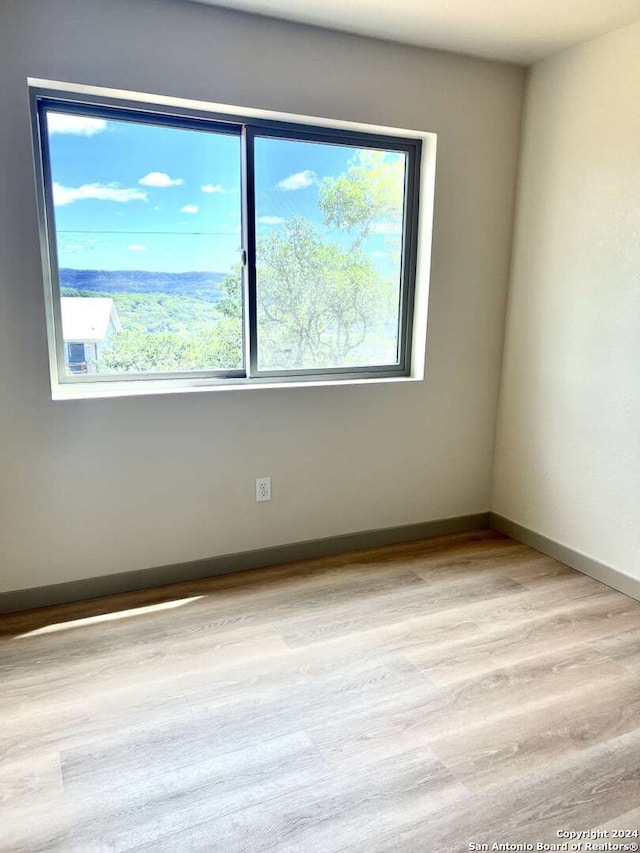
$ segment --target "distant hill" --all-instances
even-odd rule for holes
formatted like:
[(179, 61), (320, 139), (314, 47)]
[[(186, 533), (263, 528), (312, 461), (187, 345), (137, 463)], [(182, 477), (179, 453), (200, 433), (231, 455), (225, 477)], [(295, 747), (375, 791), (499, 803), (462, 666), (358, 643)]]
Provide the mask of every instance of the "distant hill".
[(159, 272), (137, 271), (83, 270), (64, 268), (60, 270), (60, 284), (62, 288), (73, 288), (81, 291), (107, 293), (163, 293), (174, 296), (182, 295), (213, 302), (219, 301), (220, 295), (219, 285), (226, 273), (208, 272), (165, 273)]

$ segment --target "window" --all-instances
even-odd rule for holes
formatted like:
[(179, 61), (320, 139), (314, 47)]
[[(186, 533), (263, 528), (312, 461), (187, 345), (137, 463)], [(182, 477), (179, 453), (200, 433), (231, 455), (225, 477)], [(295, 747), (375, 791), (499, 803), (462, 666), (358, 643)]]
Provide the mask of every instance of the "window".
[(191, 385), (409, 376), (416, 260), (421, 139), (206, 112), (33, 87), (32, 98), (47, 297), (50, 359), (54, 387), (153, 380)]
[(71, 342), (67, 344), (67, 366), (69, 373), (82, 373), (86, 372), (87, 368), (85, 353), (85, 345), (82, 343), (77, 343)]

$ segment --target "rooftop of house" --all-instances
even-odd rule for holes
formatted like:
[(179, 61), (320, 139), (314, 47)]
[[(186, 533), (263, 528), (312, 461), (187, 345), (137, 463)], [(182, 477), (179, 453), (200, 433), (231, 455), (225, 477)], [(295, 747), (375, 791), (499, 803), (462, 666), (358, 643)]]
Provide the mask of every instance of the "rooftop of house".
[(100, 343), (106, 339), (110, 325), (115, 332), (120, 332), (122, 328), (113, 299), (102, 297), (62, 297), (61, 301), (63, 336), (64, 341), (91, 342)]

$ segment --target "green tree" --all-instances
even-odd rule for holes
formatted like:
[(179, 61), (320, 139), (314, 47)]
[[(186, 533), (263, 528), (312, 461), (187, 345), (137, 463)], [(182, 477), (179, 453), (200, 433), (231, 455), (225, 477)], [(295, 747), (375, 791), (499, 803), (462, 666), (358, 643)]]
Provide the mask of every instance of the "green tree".
[(220, 284), (220, 290), (221, 296), (217, 303), (217, 309), (223, 315), (238, 321), (239, 333), (241, 329), (242, 311), (242, 269), (240, 264), (236, 264), (231, 273), (227, 274)]
[(343, 250), (336, 243), (330, 242), (303, 217), (293, 217), (284, 224), (282, 230), (259, 242), (257, 256), (259, 343), (261, 365), (272, 368), (332, 367), (346, 364), (350, 354), (364, 342), (379, 312), (384, 283), (373, 265), (363, 253), (351, 249)]
[(336, 178), (326, 178), (319, 187), (319, 204), (323, 214), (325, 225), (354, 234), (354, 248), (359, 248), (365, 238), (377, 228), (384, 233), (392, 234), (400, 231), (403, 216), (404, 200), (404, 156), (395, 153), (362, 149), (355, 157), (347, 170)]
[(167, 372), (197, 370), (236, 369), (242, 367), (242, 293), (240, 267), (233, 271), (220, 283), (221, 299), (216, 303), (190, 297), (151, 293), (117, 294), (114, 298), (124, 330), (112, 338), (100, 361), (100, 371), (120, 373), (139, 372)]
[[(393, 317), (397, 310), (397, 277), (381, 275), (363, 248), (364, 242), (373, 232), (383, 234), (391, 256), (400, 257), (401, 233), (404, 205), (404, 157), (396, 153), (363, 149), (357, 152), (347, 170), (335, 178), (325, 178), (318, 188), (318, 202), (326, 228), (334, 232), (334, 237), (313, 227), (307, 220), (297, 216), (286, 222), (279, 233), (273, 232), (257, 245), (257, 261), (259, 338), (261, 361), (267, 367), (297, 368), (347, 365), (354, 362), (358, 350), (369, 340), (388, 341), (380, 331), (385, 317)], [(346, 246), (340, 235), (349, 235), (350, 245)]]
[(139, 372), (169, 372), (197, 370), (236, 369), (242, 365), (242, 355), (238, 337), (238, 324), (230, 318), (222, 317), (211, 330), (194, 334), (186, 332), (158, 332), (150, 334), (133, 330), (124, 330), (112, 339), (110, 346), (103, 353), (100, 364), (100, 371), (120, 373)]

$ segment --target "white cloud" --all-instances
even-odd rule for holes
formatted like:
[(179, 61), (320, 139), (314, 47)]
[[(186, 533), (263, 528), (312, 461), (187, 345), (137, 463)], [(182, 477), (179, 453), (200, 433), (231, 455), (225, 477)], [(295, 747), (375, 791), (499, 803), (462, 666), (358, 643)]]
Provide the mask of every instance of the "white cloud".
[(168, 174), (155, 171), (156, 172), (151, 172), (139, 180), (140, 184), (147, 186), (165, 188), (163, 187), (178, 186), (183, 185), (183, 179), (180, 178), (172, 179)]
[(377, 234), (400, 234), (402, 231), (402, 225), (398, 222), (375, 222), (370, 229), (370, 233)]
[(78, 236), (74, 239), (70, 239), (69, 241), (62, 244), (62, 249), (67, 252), (92, 251), (94, 250), (96, 244), (100, 244), (102, 242), (101, 238), (93, 238), (82, 236)]
[(57, 183), (53, 183), (53, 199), (56, 206), (68, 205), (80, 200), (93, 199), (124, 203), (137, 200), (147, 201), (147, 193), (135, 188), (122, 188), (115, 184), (105, 185), (97, 183), (91, 184), (85, 184), (76, 188), (66, 187)]
[(202, 186), (201, 185), (201, 190), (206, 193), (222, 193), (225, 191), (220, 184), (213, 185), (211, 184), (207, 184)]
[(101, 238), (93, 238), (82, 236), (78, 236), (72, 240), (72, 242), (85, 245), (101, 243), (102, 242)]
[(147, 250), (147, 246), (140, 244), (133, 244), (128, 246), (128, 249), (134, 251), (145, 251)]
[(191, 204), (187, 204), (182, 207), (181, 210), (182, 213), (191, 214), (195, 214), (199, 212), (199, 207), (195, 205)]
[(72, 115), (54, 112), (47, 112), (47, 127), (50, 135), (56, 133), (89, 136), (99, 133), (105, 130), (107, 126), (107, 120), (82, 116)]
[(258, 217), (257, 221), (261, 224), (274, 226), (282, 224), (285, 220), (283, 218), (276, 216), (270, 216), (269, 215)]
[(316, 182), (316, 176), (314, 172), (309, 169), (293, 174), (282, 180), (277, 183), (277, 188), (287, 191), (293, 191), (303, 189), (310, 186)]

